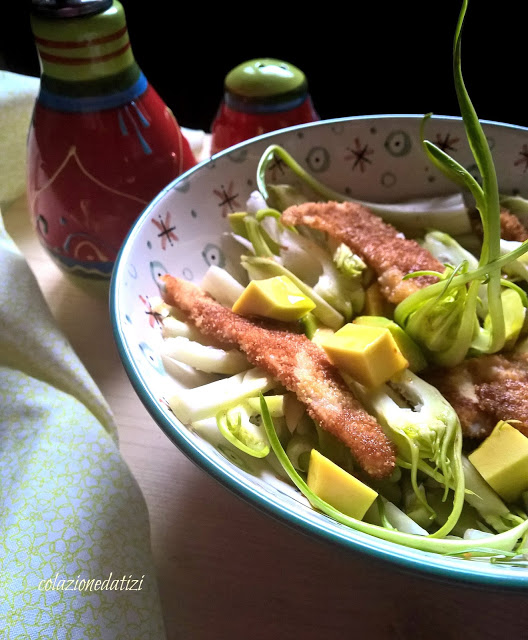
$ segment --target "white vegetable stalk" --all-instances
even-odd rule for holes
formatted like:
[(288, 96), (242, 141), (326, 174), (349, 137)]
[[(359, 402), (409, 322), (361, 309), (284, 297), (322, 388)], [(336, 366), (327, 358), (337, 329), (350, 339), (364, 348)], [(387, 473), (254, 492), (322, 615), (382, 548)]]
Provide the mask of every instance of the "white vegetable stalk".
[(262, 195), (258, 190), (254, 190), (250, 195), (246, 203), (246, 208), (247, 212), (254, 214), (261, 210), (269, 208), (267, 202)]
[[(524, 254), (516, 260), (511, 262), (503, 268), (504, 272), (511, 277), (518, 278), (528, 282), (528, 254)], [(502, 239), (500, 241), (500, 251), (501, 255), (505, 255), (520, 246), (523, 243), (516, 241), (509, 241)]]
[(183, 322), (172, 316), (167, 316), (162, 322), (162, 336), (165, 340), (171, 337), (182, 336), (191, 339), (193, 335), (193, 331), (190, 326)]
[(165, 340), (177, 337), (181, 337), (196, 341), (205, 342), (205, 338), (199, 333), (197, 329), (188, 324), (182, 320), (181, 320), (171, 315), (163, 319), (162, 324), (162, 336)]
[(493, 534), (486, 532), (481, 531), (477, 529), (468, 529), (464, 532), (463, 539), (466, 540), (480, 540), (494, 536)]
[(208, 269), (201, 283), (201, 287), (218, 302), (223, 305), (231, 308), (235, 302), (244, 291), (244, 286), (237, 281), (229, 272), (215, 265), (211, 265)]
[(486, 523), (490, 525), (496, 531), (500, 533), (508, 530), (514, 525), (520, 523), (522, 519), (515, 517), (497, 494), (478, 472), (466, 456), (462, 456), (462, 462), (464, 473), (466, 492), (465, 501), (475, 508)]
[(384, 204), (359, 201), (355, 201), (371, 209), (369, 210), (378, 215), (385, 221), (393, 225), (406, 235), (410, 237), (423, 233), (423, 229), (434, 228), (456, 236), (472, 232), (471, 224), (468, 210), (461, 192), (451, 195), (409, 200), (400, 204)]
[(267, 375), (261, 370), (256, 367), (248, 371), (225, 378), (191, 389), (183, 394), (177, 394), (169, 399), (169, 406), (179, 420), (187, 424), (217, 415), (220, 411), (228, 409), (238, 404), (247, 397), (254, 396), (272, 389), (276, 384), (272, 377)]
[(192, 388), (207, 384), (212, 381), (212, 375), (198, 370), (193, 367), (163, 354), (161, 354), (162, 362), (166, 373), (185, 388)]
[(429, 535), (427, 531), (419, 525), (400, 509), (396, 505), (382, 497), (380, 497), (383, 505), (385, 516), (391, 525), (400, 532), (417, 535), (425, 536)]
[(188, 365), (203, 372), (230, 375), (236, 374), (246, 370), (250, 367), (245, 355), (236, 349), (228, 350), (202, 344), (181, 336), (164, 339), (162, 347), (162, 354)]
[[(269, 395), (264, 398), (269, 411), (272, 418), (279, 418), (285, 416), (286, 404), (286, 399), (290, 394), (286, 395), (280, 394), (278, 395)], [(250, 415), (251, 417), (258, 414), (260, 415), (260, 398), (256, 396), (254, 397), (247, 398), (246, 403), (250, 410)]]
[(459, 264), (464, 261), (468, 262), (469, 269), (474, 270), (478, 268), (478, 259), (471, 253), (464, 248), (453, 238), (447, 233), (436, 231), (431, 231), (426, 234), (421, 244), (426, 249), (436, 258), (444, 264), (449, 264), (455, 267)]
[(311, 451), (316, 445), (314, 438), (296, 433), (289, 440), (286, 447), (286, 453), (293, 465), (295, 469), (303, 472), (307, 472), (309, 467), (309, 460)]

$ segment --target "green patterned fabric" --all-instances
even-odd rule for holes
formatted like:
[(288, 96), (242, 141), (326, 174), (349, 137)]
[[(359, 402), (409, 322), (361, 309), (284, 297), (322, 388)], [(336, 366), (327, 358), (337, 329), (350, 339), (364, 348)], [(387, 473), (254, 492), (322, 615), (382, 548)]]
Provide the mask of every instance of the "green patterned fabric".
[(4, 207), (24, 192), (26, 176), (26, 138), (36, 97), (39, 89), (40, 82), (38, 78), (0, 70), (0, 207)]
[(26, 261), (6, 233), (0, 216), (0, 402), (0, 635), (1, 639), (157, 640), (165, 637), (156, 581), (150, 550), (148, 512), (141, 492), (119, 451), (116, 428), (108, 405), (54, 321)]

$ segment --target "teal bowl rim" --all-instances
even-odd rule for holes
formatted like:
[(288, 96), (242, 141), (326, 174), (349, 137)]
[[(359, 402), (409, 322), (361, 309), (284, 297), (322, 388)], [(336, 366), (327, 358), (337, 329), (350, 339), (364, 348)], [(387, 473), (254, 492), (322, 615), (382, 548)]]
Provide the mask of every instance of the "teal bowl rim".
[[(137, 395), (155, 422), (188, 459), (216, 480), (232, 493), (259, 510), (303, 534), (386, 563), (391, 568), (416, 575), (418, 571), (422, 577), (446, 582), (452, 585), (463, 583), (486, 589), (501, 589), (520, 590), (528, 588), (528, 570), (508, 568), (508, 573), (499, 572), (497, 565), (492, 568), (487, 564), (456, 559), (456, 563), (446, 565), (442, 555), (424, 552), (386, 541), (350, 529), (349, 535), (340, 536), (335, 530), (331, 531), (308, 520), (299, 512), (291, 512), (272, 494), (264, 495), (249, 483), (245, 483), (227, 474), (215, 460), (207, 456), (193, 441), (187, 428), (177, 418), (169, 419), (160, 407), (156, 398), (143, 383), (140, 369), (131, 357), (118, 320), (120, 316), (118, 296), (120, 274), (125, 268), (129, 248), (138, 230), (149, 216), (150, 211), (165, 194), (194, 173), (200, 170), (220, 156), (251, 145), (266, 138), (272, 138), (277, 135), (276, 131), (250, 139), (211, 156), (169, 183), (145, 208), (128, 233), (119, 252), (111, 278), (109, 294), (109, 309), (114, 339), (126, 373)], [(422, 114), (378, 114), (328, 119), (281, 129), (280, 133), (353, 121), (398, 118), (423, 119)], [(485, 125), (498, 126), (528, 132), (528, 127), (486, 120), (480, 120)], [(462, 120), (457, 116), (436, 115), (432, 118), (446, 120)]]

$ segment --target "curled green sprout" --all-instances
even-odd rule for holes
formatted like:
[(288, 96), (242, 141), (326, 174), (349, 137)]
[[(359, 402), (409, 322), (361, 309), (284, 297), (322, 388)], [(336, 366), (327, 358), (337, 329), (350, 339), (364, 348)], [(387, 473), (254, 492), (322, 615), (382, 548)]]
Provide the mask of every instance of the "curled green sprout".
[[(483, 239), (478, 268), (460, 276), (451, 278), (447, 287), (438, 295), (439, 286), (433, 285), (413, 294), (397, 307), (394, 318), (419, 342), (427, 346), (431, 330), (441, 331), (441, 341), (436, 336), (437, 348), (429, 349), (431, 361), (444, 366), (454, 366), (463, 360), (468, 354), (495, 353), (504, 348), (507, 338), (501, 290), (504, 285), (512, 287), (512, 283), (503, 279), (501, 268), (519, 257), (528, 250), (528, 243), (521, 244), (519, 252), (506, 254), (501, 262), (500, 196), (497, 177), (488, 141), (465, 87), (461, 69), (461, 33), (468, 2), (464, 0), (457, 25), (454, 45), (453, 68), (456, 92), (468, 141), (481, 177), (482, 185), (462, 166), (436, 145), (425, 138), (424, 131), (431, 114), (423, 118), (421, 133), (423, 147), (431, 162), (448, 177), (472, 194), (482, 222)], [(477, 311), (479, 290), (484, 282), (486, 286), (488, 313), (483, 327), (479, 324)]]
[(271, 447), (276, 456), (289, 478), (315, 509), (325, 514), (334, 520), (357, 531), (375, 536), (387, 541), (423, 551), (449, 555), (459, 555), (464, 554), (468, 558), (503, 558), (508, 554), (521, 552), (516, 549), (519, 540), (523, 539), (528, 533), (528, 519), (507, 531), (499, 534), (489, 536), (480, 540), (477, 549), (474, 540), (452, 539), (439, 539), (434, 537), (400, 532), (391, 526), (387, 528), (347, 516), (320, 498), (310, 489), (302, 476), (296, 471), (283, 448), (276, 433), (272, 419), (263, 395), (261, 393), (260, 398), (263, 425)]
[(431, 536), (440, 538), (449, 534), (455, 526), (461, 514), (464, 502), (465, 487), (461, 453), (462, 449), (462, 436), (458, 416), (436, 388), (422, 380), (410, 371), (406, 370), (392, 378), (390, 382), (372, 390), (368, 390), (354, 382), (349, 376), (344, 376), (347, 383), (353, 390), (372, 415), (376, 417), (398, 449), (398, 464), (410, 470), (410, 479), (416, 498), (431, 515), (435, 516), (418, 484), (418, 471), (436, 479), (444, 487), (444, 499), (446, 501), (449, 489), (453, 489), (453, 506), (450, 514), (445, 523)]
[(269, 202), (270, 196), (266, 180), (266, 172), (271, 163), (278, 158), (280, 160), (284, 162), (287, 167), (305, 183), (311, 188), (313, 192), (323, 200), (329, 200), (342, 201), (345, 199), (343, 195), (329, 188), (317, 180), (312, 176), (283, 148), (279, 145), (270, 145), (261, 156), (257, 169), (257, 187), (265, 200)]
[[(350, 197), (329, 187), (318, 180), (305, 169), (280, 145), (270, 145), (264, 152), (258, 164), (256, 180), (260, 194), (269, 205), (282, 212), (288, 207), (315, 200), (320, 201), (353, 202), (365, 207), (388, 223), (393, 225), (410, 236), (415, 237), (423, 233), (424, 220), (428, 221), (430, 226), (457, 235), (471, 232), (468, 208), (461, 193), (422, 198), (412, 198), (402, 203), (390, 203), (366, 201), (356, 197)], [(300, 180), (300, 186), (268, 183), (267, 176), (268, 169), (278, 160)]]
[[(497, 177), (490, 148), (484, 131), (467, 92), (461, 70), (461, 33), (468, 2), (464, 0), (457, 24), (454, 42), (453, 68), (455, 87), (468, 142), (480, 175), (481, 183), (464, 167), (424, 136), (426, 125), (432, 115), (428, 114), (423, 119), (420, 133), (424, 150), (431, 162), (456, 184), (473, 196), (482, 221), (483, 240), (477, 269), (460, 273), (465, 269), (457, 269), (458, 275), (451, 278), (452, 270), (440, 276), (440, 288), (432, 285), (414, 293), (396, 308), (395, 318), (428, 353), (431, 362), (446, 366), (454, 366), (468, 356), (497, 352), (506, 347), (508, 338), (501, 292), (504, 287), (515, 288), (526, 308), (526, 296), (516, 284), (502, 277), (502, 269), (517, 260), (528, 251), (528, 242), (522, 243), (514, 250), (501, 256), (500, 223), (500, 209), (503, 198), (499, 193)], [(262, 195), (267, 202), (272, 195), (266, 181), (266, 172), (273, 160), (280, 159), (320, 200), (351, 201), (347, 197), (324, 185), (313, 177), (280, 146), (271, 144), (262, 156), (257, 169), (257, 184)], [(388, 207), (358, 201), (382, 217)], [(487, 315), (482, 323), (478, 313), (481, 309), (484, 286)], [(427, 348), (432, 328), (436, 331), (434, 348)], [(409, 276), (423, 275), (416, 273)]]
[(264, 435), (259, 427), (251, 422), (251, 410), (247, 405), (242, 404), (218, 413), (216, 417), (217, 425), (220, 432), (229, 442), (239, 449), (252, 457), (261, 458), (266, 457), (270, 450), (269, 446)]

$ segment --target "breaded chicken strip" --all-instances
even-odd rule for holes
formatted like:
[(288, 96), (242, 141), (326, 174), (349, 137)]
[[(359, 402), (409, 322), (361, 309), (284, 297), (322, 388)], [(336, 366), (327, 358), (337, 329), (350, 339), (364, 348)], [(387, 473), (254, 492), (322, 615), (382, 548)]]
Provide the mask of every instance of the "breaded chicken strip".
[[(403, 281), (403, 276), (411, 272), (421, 270), (444, 271), (443, 265), (414, 241), (406, 239), (393, 227), (361, 205), (348, 202), (343, 203), (329, 202), (325, 203), (308, 203), (289, 207), (282, 215), (282, 223), (289, 225), (305, 225), (327, 233), (333, 238), (347, 245), (365, 261), (377, 274), (383, 296), (396, 305), (416, 290), (436, 281), (433, 277), (421, 277)], [(432, 384), (437, 387), (459, 415), (464, 435), (469, 438), (482, 439), (488, 435), (499, 420), (519, 420), (514, 425), (528, 436), (528, 357), (524, 355), (491, 355), (468, 360), (453, 369), (432, 371), (423, 376)], [(520, 221), (508, 211), (501, 211), (501, 233), (505, 239), (523, 241), (528, 237), (528, 233)]]
[(523, 242), (528, 239), (528, 231), (522, 222), (513, 214), (505, 210), (502, 210), (500, 215), (501, 231), (501, 237), (505, 240)]
[(427, 380), (437, 388), (453, 407), (459, 416), (463, 432), (466, 437), (480, 440), (486, 438), (499, 420), (512, 421), (512, 425), (528, 437), (528, 354), (512, 352), (482, 356), (468, 359), (450, 370), (437, 369), (424, 375)]
[[(528, 231), (518, 217), (505, 209), (502, 209), (500, 213), (501, 238), (508, 241), (514, 241), (523, 242), (528, 239)], [(482, 236), (482, 224), (480, 218), (477, 213), (472, 226), (475, 233)]]
[(364, 260), (377, 274), (382, 294), (390, 303), (397, 304), (417, 290), (436, 281), (434, 277), (418, 277), (403, 281), (404, 276), (414, 271), (431, 270), (443, 273), (444, 265), (413, 240), (407, 239), (391, 225), (385, 222), (362, 205), (350, 202), (328, 202), (326, 203), (305, 203), (289, 207), (283, 213), (281, 219), (285, 225), (304, 225), (325, 232), (338, 241), (345, 244)]
[(390, 475), (395, 467), (395, 449), (375, 419), (366, 412), (344, 382), (338, 370), (331, 364), (323, 350), (302, 334), (296, 334), (281, 324), (245, 318), (218, 303), (194, 284), (169, 276), (163, 276), (165, 288), (163, 296), (166, 303), (181, 310), (203, 335), (211, 337), (226, 346), (240, 348), (246, 355), (249, 362), (271, 375), (292, 392), (306, 405), (308, 414), (323, 428), (335, 436), (348, 447), (362, 468), (373, 477), (381, 478)]

